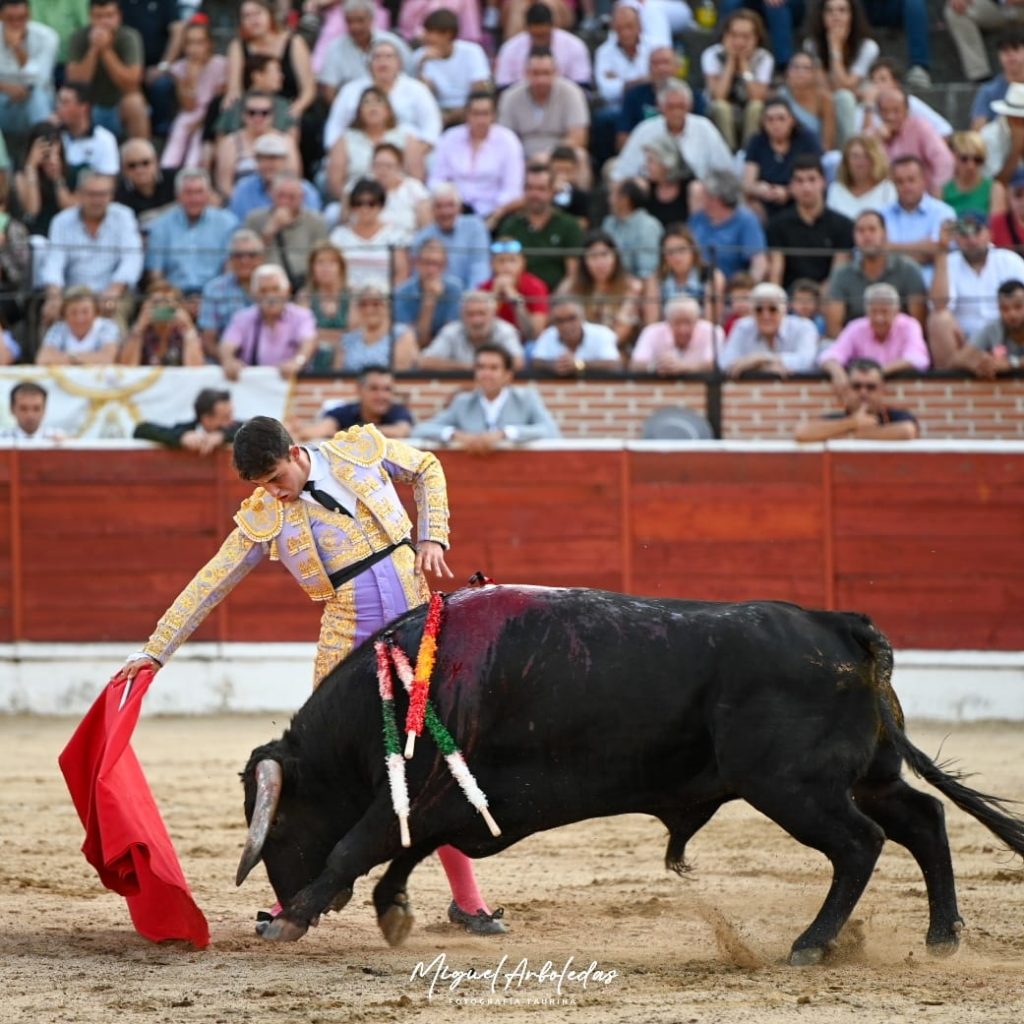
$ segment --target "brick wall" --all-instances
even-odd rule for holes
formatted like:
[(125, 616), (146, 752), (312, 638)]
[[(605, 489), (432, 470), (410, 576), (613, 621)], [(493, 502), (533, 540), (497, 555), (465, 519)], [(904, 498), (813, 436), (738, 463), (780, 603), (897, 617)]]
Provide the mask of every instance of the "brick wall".
[[(645, 418), (660, 406), (683, 404), (703, 414), (706, 410), (706, 386), (700, 382), (672, 382), (620, 379), (604, 381), (541, 381), (536, 384), (567, 439), (638, 438)], [(940, 378), (890, 382), (891, 403), (910, 409), (919, 418), (925, 438), (1024, 439), (1024, 377), (993, 382)], [(790, 439), (795, 424), (836, 407), (829, 384), (823, 380), (805, 380), (729, 382), (723, 386), (722, 415), (723, 437), (732, 440)], [(441, 409), (454, 392), (469, 385), (468, 379), (401, 378), (397, 390), (419, 420), (428, 418)], [(348, 379), (301, 381), (290, 399), (289, 415), (303, 422), (315, 418), (325, 401), (349, 401), (355, 397), (354, 382)]]

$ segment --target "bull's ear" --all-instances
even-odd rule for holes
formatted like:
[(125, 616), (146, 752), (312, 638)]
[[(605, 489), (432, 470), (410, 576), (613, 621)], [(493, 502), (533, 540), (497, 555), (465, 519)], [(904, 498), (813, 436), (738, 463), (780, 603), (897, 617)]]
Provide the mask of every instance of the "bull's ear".
[(255, 769), (256, 797), (248, 834), (236, 874), (236, 885), (240, 886), (245, 879), (261, 858), (263, 846), (276, 813), (281, 794), (283, 782), (283, 770), (279, 761), (266, 759), (259, 762)]

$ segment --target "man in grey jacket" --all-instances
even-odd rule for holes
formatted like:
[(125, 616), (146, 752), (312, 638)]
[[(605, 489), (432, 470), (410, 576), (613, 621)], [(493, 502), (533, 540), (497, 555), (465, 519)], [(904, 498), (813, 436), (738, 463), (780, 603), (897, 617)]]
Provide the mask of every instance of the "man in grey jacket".
[(506, 349), (498, 345), (486, 344), (477, 349), (474, 360), (474, 390), (457, 393), (446, 408), (433, 418), (418, 425), (415, 429), (416, 438), (440, 441), (478, 452), (490, 451), (504, 442), (522, 442), (558, 438), (561, 432), (535, 388), (512, 386), (514, 376), (512, 358)]

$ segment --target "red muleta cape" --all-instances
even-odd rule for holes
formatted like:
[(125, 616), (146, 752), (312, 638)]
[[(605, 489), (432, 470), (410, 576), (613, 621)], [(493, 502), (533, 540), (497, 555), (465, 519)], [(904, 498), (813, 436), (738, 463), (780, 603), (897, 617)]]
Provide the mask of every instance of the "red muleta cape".
[(141, 710), (142, 699), (153, 678), (152, 670), (142, 669), (132, 681), (128, 697), (120, 708), (126, 683), (112, 683), (105, 687), (74, 733), (58, 760), (86, 835), (82, 850), (88, 862), (95, 867), (104, 886), (124, 896), (137, 932), (151, 941), (186, 940), (201, 949), (210, 943), (208, 923), (192, 897), (172, 843), (130, 742)]

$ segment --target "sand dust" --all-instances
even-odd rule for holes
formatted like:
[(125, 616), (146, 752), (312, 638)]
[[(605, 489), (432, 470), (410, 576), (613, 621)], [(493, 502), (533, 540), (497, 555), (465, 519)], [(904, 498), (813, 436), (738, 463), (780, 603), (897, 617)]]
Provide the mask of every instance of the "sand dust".
[[(663, 869), (664, 828), (642, 816), (590, 822), (535, 837), (479, 865), (479, 877), (491, 899), (506, 908), (509, 936), (475, 940), (446, 924), (447, 891), (435, 859), (414, 872), (411, 893), (418, 920), (407, 945), (392, 951), (376, 930), (365, 879), (348, 907), (294, 945), (264, 945), (252, 932), (253, 913), (268, 902), (268, 887), (258, 871), (238, 890), (232, 882), (244, 834), (237, 774), (252, 747), (278, 734), (284, 721), (265, 715), (200, 719), (150, 719), (140, 724), (135, 743), (198, 900), (210, 919), (213, 945), (201, 953), (179, 945), (152, 946), (133, 932), (122, 899), (104, 891), (78, 850), (83, 835), (56, 766), (56, 756), (74, 727), (71, 720), (0, 718), (2, 797), (0, 801), (0, 1021), (50, 1022), (421, 1021), (552, 1021), (704, 1024), (746, 1022), (1009, 1024), (1024, 1020), (1024, 869), (976, 823), (952, 807), (947, 814), (966, 932), (958, 955), (941, 961), (928, 957), (923, 944), (928, 912), (921, 874), (904, 851), (889, 845), (834, 958), (822, 967), (794, 969), (784, 963), (791, 942), (815, 914), (829, 883), (827, 864), (746, 806), (728, 806), (692, 841), (688, 853), (695, 870), (683, 880)], [(981, 789), (1024, 799), (1024, 725), (910, 728), (921, 748), (959, 759)], [(452, 993), (450, 980), (431, 981), (443, 961), (452, 970), (500, 971), (498, 984), (466, 978)], [(549, 978), (525, 977), (525, 971), (564, 973), (596, 967), (587, 977)]]

